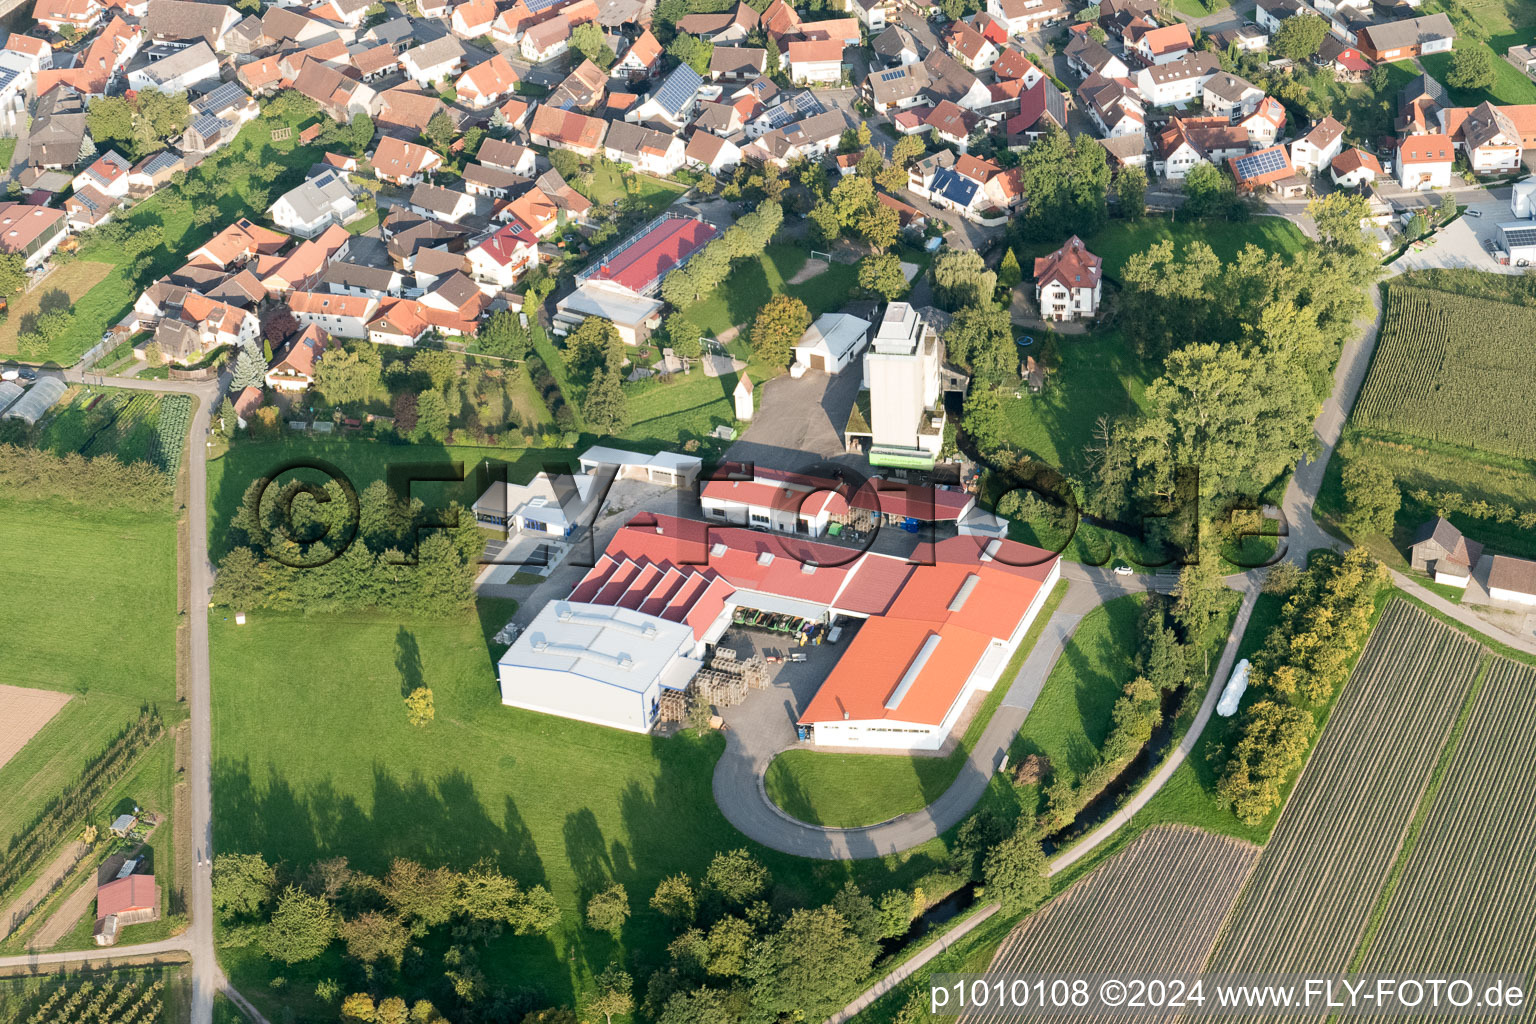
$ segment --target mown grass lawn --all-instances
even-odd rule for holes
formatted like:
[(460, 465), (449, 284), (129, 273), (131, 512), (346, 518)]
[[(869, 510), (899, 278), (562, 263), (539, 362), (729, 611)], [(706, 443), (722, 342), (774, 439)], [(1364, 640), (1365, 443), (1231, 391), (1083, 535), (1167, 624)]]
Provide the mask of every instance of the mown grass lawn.
[(686, 376), (676, 375), (670, 382), (648, 381), (626, 386), (626, 403), (628, 422), (621, 435), (624, 439), (674, 445), (679, 445), (690, 439), (705, 439), (718, 425), (735, 423), (734, 403), (731, 396), (740, 375), (732, 373), (719, 377), (707, 377), (699, 366)]
[(813, 317), (838, 309), (849, 301), (856, 289), (857, 266), (833, 262), (821, 274), (798, 284), (787, 283), (804, 267), (808, 257), (804, 249), (794, 245), (773, 244), (755, 259), (744, 259), (734, 266), (727, 282), (710, 295), (685, 309), (686, 315), (707, 334), (717, 336), (734, 326), (749, 325), (758, 312), (774, 295), (786, 293), (802, 300)]
[(1497, 104), (1525, 104), (1536, 103), (1536, 83), (1504, 59), (1501, 51), (1496, 53), (1488, 45), (1467, 37), (1458, 37), (1455, 45), (1458, 50), (1474, 47), (1487, 50), (1494, 70), (1494, 82), (1490, 87), (1483, 89), (1464, 89), (1451, 86), (1447, 78), (1454, 58), (1454, 53), (1440, 53), (1424, 55), (1419, 59), (1430, 75), (1445, 85), (1450, 98), (1458, 106), (1475, 106), (1485, 101)]
[[(41, 309), (46, 301), (51, 309), (56, 305), (74, 309), (78, 317), (92, 315), (89, 306), (83, 310), (80, 305), (90, 292), (116, 269), (112, 263), (89, 260), (77, 260), (58, 267), (40, 285), (29, 292), (14, 296), (6, 318), (0, 322), (0, 355), (15, 355), (18, 351), (18, 337), (22, 330)], [(73, 330), (54, 340), (44, 358), (57, 363), (80, 353), (74, 350)]]
[[(616, 203), (628, 196), (620, 165), (607, 161), (602, 161), (570, 181), (574, 188), (595, 204), (608, 205)], [(642, 207), (653, 213), (659, 213), (672, 203), (687, 188), (682, 184), (636, 172), (636, 195)]]
[(99, 510), (51, 501), (31, 501), (0, 495), (0, 550), (10, 551), (4, 600), (0, 602), (0, 637), (5, 637), (4, 679), (14, 684), (70, 692), (74, 698), (0, 772), (0, 843), (30, 821), (124, 725), (137, 718), (141, 703), (156, 703), (170, 725), (180, 717), (175, 699), (177, 605), (175, 521), (168, 508), (163, 515)]
[[(1085, 335), (1058, 335), (1054, 342), (1061, 363), (1039, 395), (1024, 391), (1021, 398), (1005, 400), (1004, 411), (1008, 424), (1007, 437), (1010, 444), (1067, 474), (1080, 474), (1088, 466), (1088, 452), (1098, 420), (1104, 416), (1112, 421), (1138, 410), (1155, 368), (1130, 348), (1120, 330), (1111, 327)], [(1020, 349), (1021, 354), (1028, 354), (1031, 349)]]
[(877, 823), (925, 807), (952, 785), (1052, 614), (1064, 598), (1068, 584), (1061, 581), (1052, 592), (992, 692), (988, 693), (955, 749), (943, 758), (872, 754), (838, 754), (807, 748), (785, 751), (772, 761), (764, 779), (769, 798), (791, 815), (809, 823), (831, 826), (857, 826)]
[[(479, 616), (414, 620), (368, 613), (310, 618), (296, 614), (254, 613), (242, 627), (217, 612), (210, 623), (213, 658), (215, 846), (227, 852), (257, 851), (296, 870), (319, 858), (343, 855), (360, 871), (382, 872), (395, 856), (466, 868), (486, 857), (523, 882), (548, 885), (566, 914), (552, 936), (502, 937), (483, 950), (482, 967), (500, 988), (538, 991), (538, 1005), (571, 1005), (609, 961), (622, 961), (638, 976), (663, 961), (671, 932), (645, 904), (659, 879), (680, 870), (699, 877), (715, 851), (751, 845), (727, 823), (714, 804), (710, 776), (724, 743), (718, 734), (659, 739), (511, 709), (499, 703), (489, 635), (505, 621), (506, 603), (483, 604)], [(942, 844), (936, 841), (900, 857), (845, 864), (811, 864), (754, 847), (789, 900), (821, 903), (849, 876), (874, 889), (911, 882), (942, 863)], [(222, 961), (236, 984), (267, 1010), (291, 1009), (302, 1019), (329, 1011), (310, 996), (318, 979), (343, 975), (338, 946), (316, 962), (281, 968), (253, 949), (226, 949)], [(634, 911), (617, 942), (579, 924), (586, 895), (612, 879), (626, 885)], [(400, 692), (420, 683), (434, 689), (437, 719), (424, 729), (407, 724)], [(436, 985), (431, 970), (406, 984)], [(275, 975), (287, 979), (280, 992), (269, 986)]]
[[(1204, 241), (1223, 262), (1230, 260), (1249, 243), (1269, 251), (1291, 256), (1305, 245), (1305, 236), (1287, 219), (1269, 216), (1256, 216), (1246, 221), (1176, 219), (1150, 215), (1135, 223), (1111, 219), (1105, 227), (1083, 238), (1089, 250), (1103, 258), (1105, 276), (1117, 280), (1129, 258), (1163, 240), (1172, 240), (1178, 250), (1193, 241)], [(1061, 242), (1036, 242), (1019, 249), (1020, 262), (1055, 251)]]

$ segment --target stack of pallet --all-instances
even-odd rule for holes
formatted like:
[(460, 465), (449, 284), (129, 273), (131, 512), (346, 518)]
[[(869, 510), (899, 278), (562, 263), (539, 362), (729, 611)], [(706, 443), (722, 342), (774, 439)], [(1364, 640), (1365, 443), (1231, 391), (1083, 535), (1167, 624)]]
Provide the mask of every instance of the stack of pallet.
[(737, 672), (723, 671), (712, 667), (703, 669), (696, 673), (692, 684), (701, 699), (718, 708), (730, 707), (741, 703), (746, 698), (747, 684), (746, 677)]
[(663, 722), (686, 721), (692, 690), (691, 686), (686, 690), (676, 690), (663, 688), (659, 700), (658, 718)]

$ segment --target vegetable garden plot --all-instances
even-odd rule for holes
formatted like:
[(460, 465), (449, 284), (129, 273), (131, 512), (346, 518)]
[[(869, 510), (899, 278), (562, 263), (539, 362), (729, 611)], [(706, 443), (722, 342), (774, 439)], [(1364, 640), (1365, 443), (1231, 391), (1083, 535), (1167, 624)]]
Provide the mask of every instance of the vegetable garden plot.
[(1351, 961), (1437, 759), (1474, 680), (1483, 652), (1478, 643), (1405, 602), (1397, 601), (1388, 606), (1345, 688), (1272, 836), (1225, 926), (1206, 970), (1219, 973), (1262, 972), (1342, 973)]
[(1536, 377), (1529, 369), (1536, 360), (1536, 308), (1527, 307), (1393, 283), (1387, 288), (1385, 316), (1373, 359), (1352, 419), (1361, 429), (1401, 435), (1524, 458), (1536, 458)]
[(1388, 902), (1382, 925), (1364, 956), (1363, 973), (1427, 972), (1441, 976), (1453, 972), (1521, 972), (1529, 979), (1536, 970), (1536, 800), (1536, 669), (1498, 658), (1490, 668), (1399, 881)]
[[(993, 971), (1047, 974), (1135, 973), (1188, 974), (1198, 972), (1224, 918), (1260, 851), (1245, 842), (1185, 826), (1159, 826), (1148, 830), (1127, 847), (1020, 924), (1002, 944), (989, 969)], [(995, 1014), (963, 1015), (963, 1024), (987, 1024), (1005, 1019)], [(1008, 1015), (1009, 1023), (1034, 1018)], [(1095, 1020), (1118, 1020), (1109, 1015)]]

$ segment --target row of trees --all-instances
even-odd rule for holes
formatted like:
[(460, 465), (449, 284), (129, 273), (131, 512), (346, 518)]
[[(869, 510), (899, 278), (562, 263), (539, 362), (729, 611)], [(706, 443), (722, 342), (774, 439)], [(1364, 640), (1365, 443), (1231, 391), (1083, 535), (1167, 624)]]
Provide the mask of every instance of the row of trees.
[[(338, 942), (345, 948), (350, 985), (360, 989), (342, 1002), (342, 1018), (365, 1022), (406, 1020), (406, 1003), (397, 994), (376, 1001), (379, 991), (400, 990), (406, 977), (425, 973), (442, 980), (441, 994), (468, 1011), (489, 994), (490, 983), (478, 963), (478, 949), (503, 934), (530, 935), (549, 933), (562, 922), (554, 897), (542, 885), (522, 885), (486, 860), (463, 872), (397, 858), (382, 877), (351, 869), (345, 856), (319, 862), (300, 872), (285, 871), (256, 854), (222, 854), (214, 860), (212, 901), (231, 945), (256, 947), (273, 960), (290, 965), (316, 960)], [(417, 1002), (408, 1018), (426, 1024), (441, 1019), (434, 1006)]]
[(151, 89), (140, 91), (129, 96), (102, 96), (90, 100), (86, 116), (86, 123), (89, 134), (100, 147), (119, 150), (131, 160), (135, 161), (166, 147), (168, 141), (181, 135), (187, 127), (190, 109), (186, 92), (166, 93)]
[(1218, 797), (1244, 824), (1257, 824), (1281, 802), (1281, 791), (1299, 770), (1316, 729), (1315, 709), (1328, 703), (1347, 675), (1349, 663), (1369, 632), (1376, 597), (1389, 581), (1389, 573), (1362, 548), (1354, 548), (1341, 559), (1320, 559), (1304, 573), (1277, 566), (1275, 571), (1295, 587), (1262, 649), (1253, 656), (1249, 683), (1257, 698), (1239, 714), (1237, 735), (1228, 752), (1217, 786)]
[[(171, 489), (170, 479), (151, 462), (139, 461), (126, 464), (111, 455), (89, 458), (76, 452), (58, 455), (48, 450), (17, 443), (0, 443), (0, 492), (10, 497), (32, 500), (58, 500), (94, 509), (122, 508), (140, 511), (166, 511)], [(8, 420), (5, 425), (25, 429), (21, 420)]]
[(1184, 642), (1176, 606), (1167, 598), (1150, 595), (1140, 614), (1137, 633), (1140, 638), (1135, 663), (1137, 675), (1125, 685), (1111, 712), (1112, 726), (1095, 755), (1092, 765), (1078, 778), (1064, 765), (1052, 765), (1052, 777), (1044, 792), (1045, 808), (1038, 824), (1050, 834), (1070, 826), (1079, 812), (1126, 770), (1147, 745), (1162, 722), (1167, 698), (1186, 690), (1197, 671), (1197, 650)]
[(761, 254), (772, 240), (782, 221), (782, 207), (776, 202), (765, 200), (752, 212), (742, 217), (718, 238), (708, 244), (685, 265), (669, 272), (662, 282), (661, 296), (675, 308), (681, 309), (707, 296), (725, 281), (735, 261)]

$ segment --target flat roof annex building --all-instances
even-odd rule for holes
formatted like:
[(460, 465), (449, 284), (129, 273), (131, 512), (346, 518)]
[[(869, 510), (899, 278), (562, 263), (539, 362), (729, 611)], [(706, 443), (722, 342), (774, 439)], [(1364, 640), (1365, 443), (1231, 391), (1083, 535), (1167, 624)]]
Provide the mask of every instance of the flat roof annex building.
[(739, 608), (826, 621), (837, 615), (865, 620), (798, 721), (816, 744), (876, 748), (935, 749), (941, 746), (973, 696), (993, 688), (1060, 575), (1059, 559), (1050, 552), (1007, 541), (965, 536), (939, 541), (913, 560), (795, 537), (641, 512), (619, 529), (595, 565), (564, 600), (549, 604), (498, 662), (503, 703), (642, 733), (656, 724), (662, 690), (685, 690), (711, 647), (731, 625)]

